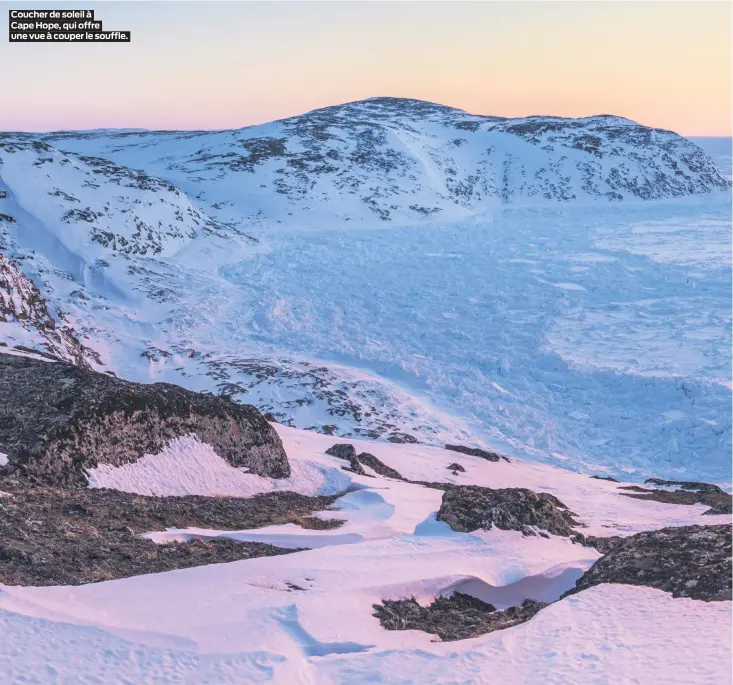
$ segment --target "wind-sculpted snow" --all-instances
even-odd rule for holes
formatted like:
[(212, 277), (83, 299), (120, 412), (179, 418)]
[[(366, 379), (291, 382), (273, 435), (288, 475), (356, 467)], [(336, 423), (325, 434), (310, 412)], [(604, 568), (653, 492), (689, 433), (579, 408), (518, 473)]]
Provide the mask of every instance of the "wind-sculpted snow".
[[(35, 492), (27, 502), (17, 487), (8, 507), (12, 565), (25, 553), (30, 571), (45, 584), (59, 583), (68, 572), (85, 585), (52, 587), (0, 586), (0, 659), (10, 682), (52, 683), (78, 680), (79, 673), (104, 683), (275, 683), (279, 685), (341, 683), (431, 684), (482, 683), (497, 671), (508, 685), (540, 682), (573, 685), (638, 681), (647, 685), (717, 685), (730, 679), (730, 601), (700, 601), (707, 596), (673, 597), (677, 589), (705, 569), (688, 556), (701, 548), (692, 537), (672, 560), (673, 584), (658, 582), (668, 564), (658, 533), (635, 533), (697, 523), (695, 537), (722, 539), (730, 516), (702, 516), (703, 508), (637, 500), (619, 495), (623, 483), (614, 483), (519, 459), (496, 462), (426, 445), (347, 441), (358, 454), (370, 449), (381, 462), (415, 481), (449, 480), (453, 484), (548, 491), (574, 510), (590, 535), (625, 536), (618, 553), (604, 557), (593, 549), (556, 535), (523, 535), (519, 531), (498, 529), (457, 532), (435, 518), (444, 492), (417, 483), (342, 470), (343, 459), (325, 454), (335, 441), (327, 435), (276, 426), (293, 466), (294, 489), (310, 489), (314, 470), (335, 471), (350, 480), (349, 492), (339, 497), (307, 497), (277, 493), (246, 500), (195, 496), (160, 499), (104, 490), (63, 493)], [(187, 444), (191, 459), (181, 459), (180, 468), (201, 470), (188, 484), (222, 495), (227, 483), (210, 459), (200, 459), (201, 445)], [(69, 556), (55, 566), (45, 556), (36, 564), (20, 536), (29, 532), (37, 554), (43, 554), (50, 529), (69, 533), (57, 546), (87, 552), (90, 567)], [(120, 466), (115, 485), (131, 491), (162, 492), (171, 471), (150, 469), (134, 474)], [(177, 570), (97, 583), (93, 525), (105, 544), (100, 557), (128, 576), (145, 568)], [(716, 562), (717, 586), (726, 584), (724, 551), (712, 547), (705, 556)], [(651, 559), (657, 566), (639, 575), (634, 559)], [(53, 502), (51, 526), (40, 524), (40, 512)], [(454, 475), (445, 468), (458, 458), (466, 469)], [(390, 608), (381, 626), (373, 605)], [(134, 539), (126, 524), (131, 517), (136, 532), (151, 531)], [(581, 592), (562, 598), (584, 576)], [(238, 557), (244, 560), (200, 566), (201, 561), (231, 561)], [(667, 528), (662, 543), (680, 529)], [(231, 480), (228, 485), (238, 492), (243, 483)], [(314, 518), (324, 525), (301, 526)], [(599, 563), (599, 573), (582, 575)]]

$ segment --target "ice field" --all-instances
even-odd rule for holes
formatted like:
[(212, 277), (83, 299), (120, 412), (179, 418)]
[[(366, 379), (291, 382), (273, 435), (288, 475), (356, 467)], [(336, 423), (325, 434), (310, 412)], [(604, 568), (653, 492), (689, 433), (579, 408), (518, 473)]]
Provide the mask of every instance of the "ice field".
[(220, 269), (220, 274), (237, 288), (237, 299), (221, 324), (232, 341), (364, 368), (430, 400), (433, 405), (466, 419), (479, 435), (520, 452), (574, 468), (605, 468), (614, 473), (730, 480), (730, 355), (731, 335), (730, 204), (724, 201), (597, 209), (509, 210), (475, 223), (386, 230), (288, 232), (264, 239), (268, 247), (251, 258)]

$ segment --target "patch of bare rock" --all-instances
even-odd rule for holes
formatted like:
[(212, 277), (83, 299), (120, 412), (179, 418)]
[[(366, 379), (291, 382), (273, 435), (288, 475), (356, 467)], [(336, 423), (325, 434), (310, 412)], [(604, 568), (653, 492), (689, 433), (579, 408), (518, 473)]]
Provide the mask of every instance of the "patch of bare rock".
[(0, 499), (0, 583), (10, 585), (74, 585), (215, 563), (290, 553), (298, 550), (279, 548), (271, 545), (222, 539), (158, 544), (140, 535), (147, 532), (190, 527), (219, 530), (242, 530), (277, 524), (294, 523), (306, 528), (335, 528), (343, 521), (319, 519), (313, 513), (328, 508), (338, 496), (308, 497), (290, 492), (267, 493), (247, 499), (223, 497), (186, 496), (182, 497), (150, 497), (110, 490), (29, 486), (10, 481), (0, 483), (7, 494)]
[(511, 461), (508, 457), (492, 452), (477, 448), (473, 448), (459, 445), (453, 445), (447, 444), (444, 449), (484, 459), (488, 461), (497, 462), (502, 459), (507, 462)]
[(337, 497), (308, 497), (290, 492), (274, 492), (246, 498), (190, 496), (178, 497), (148, 497), (106, 489), (87, 489), (87, 470), (103, 463), (119, 466), (160, 451), (172, 438), (194, 434), (234, 467), (245, 467), (252, 473), (273, 478), (289, 477), (290, 467), (279, 436), (257, 409), (215, 396), (190, 392), (174, 385), (132, 383), (69, 364), (0, 354), (0, 451), (8, 456), (0, 471), (0, 583), (14, 585), (74, 585), (183, 568), (295, 552), (265, 544), (218, 539), (157, 544), (141, 535), (150, 532), (194, 527), (217, 530), (239, 530), (292, 522), (305, 528), (327, 529), (339, 526), (343, 521), (317, 518), (313, 513), (329, 508)]
[(617, 583), (650, 587), (671, 593), (673, 597), (685, 597), (706, 601), (720, 601), (731, 600), (731, 525), (669, 527), (655, 531), (643, 532), (621, 539), (578, 580), (575, 588), (565, 594), (573, 594), (602, 583)]
[(429, 606), (423, 607), (414, 598), (392, 601), (386, 600), (381, 604), (374, 604), (375, 615), (386, 630), (419, 630), (437, 635), (444, 641), (451, 641), (471, 638), (495, 631), (511, 627), (527, 621), (548, 604), (526, 599), (521, 606), (516, 606), (500, 611), (490, 604), (466, 594), (455, 592), (449, 597), (438, 597)]
[(364, 452), (357, 454), (356, 450), (353, 445), (344, 443), (334, 445), (326, 450), (326, 454), (330, 455), (349, 462), (349, 468), (343, 467), (347, 470), (362, 475), (367, 475), (362, 466), (366, 466), (372, 469), (377, 474), (382, 476), (399, 480), (405, 480), (399, 472), (385, 464), (375, 456), (369, 453)]
[[(637, 486), (621, 486), (621, 489), (631, 491), (619, 493), (636, 499), (650, 500), (670, 504), (688, 505), (701, 504), (710, 507), (703, 515), (733, 514), (733, 497), (716, 485), (699, 482), (671, 481), (654, 478), (649, 478), (644, 483), (662, 487), (648, 489)], [(670, 490), (661, 489), (665, 487), (671, 487), (676, 489)]]
[(527, 535), (534, 535), (545, 531), (560, 536), (571, 536), (575, 534), (573, 528), (581, 524), (573, 518), (574, 514), (557, 498), (549, 493), (539, 493), (523, 488), (513, 488), (495, 489), (477, 486), (451, 486), (444, 490), (441, 506), (437, 514), (437, 519), (445, 522), (454, 530), (460, 532), (470, 532), (481, 529), (488, 530), (495, 526), (503, 530), (515, 530)]

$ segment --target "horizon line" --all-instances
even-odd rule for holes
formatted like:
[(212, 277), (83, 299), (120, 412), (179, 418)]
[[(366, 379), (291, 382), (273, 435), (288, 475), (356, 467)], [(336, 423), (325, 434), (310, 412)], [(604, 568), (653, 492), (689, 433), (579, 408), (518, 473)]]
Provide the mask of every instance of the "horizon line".
[(575, 117), (550, 114), (529, 114), (521, 116), (506, 116), (494, 114), (476, 114), (462, 108), (433, 101), (407, 97), (382, 95), (324, 105), (297, 113), (255, 123), (223, 128), (152, 128), (141, 126), (103, 126), (91, 128), (27, 129), (2, 129), (0, 133), (37, 133), (41, 134), (98, 132), (107, 131), (125, 133), (165, 133), (188, 132), (216, 133), (241, 130), (280, 122), (328, 109), (348, 106), (378, 100), (401, 100), (422, 103), (457, 111), (472, 117), (482, 118), (482, 117), (506, 120), (517, 120), (535, 118), (573, 120), (579, 120), (605, 117), (625, 120), (643, 127), (668, 131), (684, 137), (705, 138), (733, 138), (733, 131), (723, 134), (680, 133), (671, 129), (641, 123), (624, 115), (610, 114), (606, 112)]

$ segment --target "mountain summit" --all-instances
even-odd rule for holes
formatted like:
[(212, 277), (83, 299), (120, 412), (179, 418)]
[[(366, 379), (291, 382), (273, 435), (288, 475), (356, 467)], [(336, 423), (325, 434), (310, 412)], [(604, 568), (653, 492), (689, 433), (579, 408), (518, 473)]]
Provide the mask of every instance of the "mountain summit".
[(39, 141), (62, 150), (99, 158), (165, 179), (195, 198), (214, 219), (246, 225), (273, 224), (297, 225), (382, 224), (415, 224), (428, 220), (453, 221), (507, 206), (667, 199), (708, 194), (730, 189), (730, 181), (722, 177), (712, 160), (694, 143), (670, 131), (644, 126), (619, 116), (601, 115), (577, 119), (543, 116), (513, 118), (473, 115), (455, 108), (413, 99), (379, 97), (325, 108), (270, 123), (226, 131), (131, 131), (59, 132), (37, 136)]

